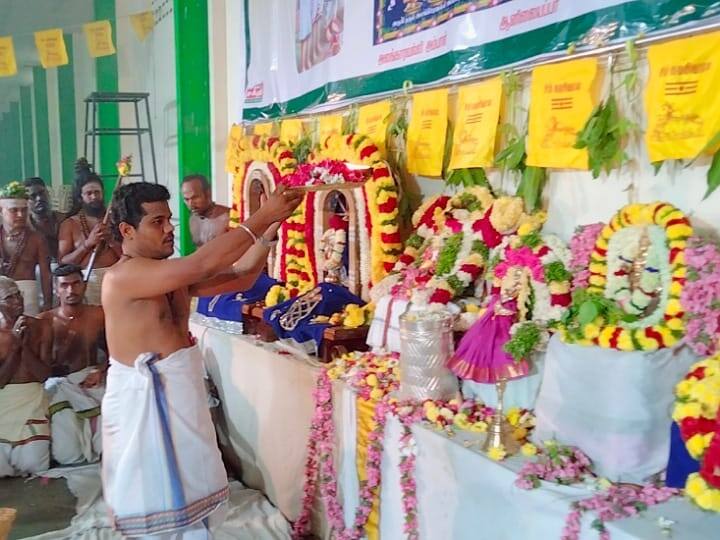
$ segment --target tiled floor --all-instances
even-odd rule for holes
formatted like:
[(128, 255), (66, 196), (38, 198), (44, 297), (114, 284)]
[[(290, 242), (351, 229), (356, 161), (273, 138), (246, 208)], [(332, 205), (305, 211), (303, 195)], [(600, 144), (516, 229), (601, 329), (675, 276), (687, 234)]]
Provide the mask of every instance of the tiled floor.
[(18, 512), (12, 531), (8, 539), (12, 540), (30, 537), (49, 531), (62, 529), (68, 526), (75, 513), (76, 498), (68, 491), (65, 479), (38, 479), (28, 480), (21, 478), (0, 478), (0, 507), (6, 507), (15, 508)]

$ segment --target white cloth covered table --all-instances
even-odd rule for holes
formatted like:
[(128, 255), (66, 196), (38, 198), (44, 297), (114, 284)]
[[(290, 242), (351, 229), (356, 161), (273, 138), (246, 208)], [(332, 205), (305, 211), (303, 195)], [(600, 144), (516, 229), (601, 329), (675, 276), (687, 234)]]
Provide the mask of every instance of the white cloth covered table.
[[(262, 488), (288, 518), (295, 518), (300, 507), (305, 451), (310, 420), (313, 411), (312, 392), (317, 369), (298, 358), (279, 354), (270, 348), (256, 346), (246, 337), (232, 336), (193, 324), (192, 329), (206, 354), (209, 369), (220, 392), (231, 429), (231, 437), (246, 469), (244, 476), (252, 479), (251, 487)], [(424, 427), (414, 427), (418, 452), (416, 473), (420, 534), (421, 539), (558, 540), (571, 502), (592, 495), (588, 489), (545, 484), (538, 490), (524, 491), (512, 485), (523, 458), (515, 457), (499, 465), (462, 444), (462, 440), (475, 440), (471, 434), (462, 434), (451, 440)], [(684, 500), (675, 500), (650, 510), (637, 518), (609, 524), (613, 540), (652, 539), (664, 538), (657, 523), (659, 516), (676, 521), (672, 536), (673, 540), (705, 540), (715, 537), (720, 529), (720, 516), (700, 512)], [(344, 385), (336, 384), (334, 393), (338, 439), (338, 481), (344, 504), (346, 523), (350, 523), (357, 502), (358, 484), (355, 468), (355, 395)], [(383, 469), (380, 515), (380, 537), (386, 540), (402, 539), (403, 518), (399, 479), (399, 439), (401, 428), (397, 419), (391, 418), (387, 425)], [(598, 537), (589, 527), (592, 517), (587, 517), (581, 539)], [(316, 533), (327, 539), (327, 530), (322, 527)]]

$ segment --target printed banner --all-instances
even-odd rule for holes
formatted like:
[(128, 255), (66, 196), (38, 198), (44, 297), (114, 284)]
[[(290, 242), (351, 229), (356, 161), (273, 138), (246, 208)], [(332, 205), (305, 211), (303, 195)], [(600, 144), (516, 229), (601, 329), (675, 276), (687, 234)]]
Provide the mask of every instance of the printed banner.
[(386, 134), (388, 123), (388, 119), (391, 109), (391, 105), (389, 101), (382, 101), (368, 105), (361, 106), (358, 111), (357, 132), (366, 135), (371, 139), (384, 155), (386, 139)]
[(116, 52), (112, 39), (112, 28), (109, 20), (102, 20), (89, 23), (83, 25), (84, 32), (86, 36), (87, 43), (90, 56), (94, 58), (112, 55)]
[(529, 127), (527, 147), (527, 164), (532, 166), (557, 168), (588, 169), (587, 149), (577, 149), (573, 148), (577, 138), (577, 132), (581, 131), (591, 114), (596, 104), (595, 82), (598, 70), (598, 58), (588, 58), (534, 68), (532, 73)]
[(303, 132), (303, 120), (299, 119), (287, 119), (282, 121), (280, 131), (280, 140), (286, 143), (291, 142), (295, 142), (302, 138)]
[[(247, 73), (243, 117), (248, 120), (286, 116), (326, 103), (400, 90), (406, 80), (421, 84), (461, 78), (550, 54), (564, 54), (571, 44), (578, 46), (624, 41), (640, 32), (647, 34), (667, 30), (676, 25), (706, 26), (717, 20), (716, 0), (695, 0), (690, 11), (685, 0), (452, 0), (264, 0), (247, 3), (246, 25)], [(272, 32), (268, 31), (267, 21), (272, 21)]]
[(645, 93), (645, 99), (648, 124), (645, 136), (650, 162), (656, 162), (671, 159), (687, 159), (696, 157), (720, 129), (720, 31), (708, 34), (652, 46), (648, 50), (650, 73)]
[(343, 116), (339, 114), (334, 115), (324, 115), (319, 117), (319, 141), (322, 145), (330, 135), (342, 133)]
[(36, 47), (40, 58), (41, 64), (45, 69), (64, 65), (68, 64), (68, 57), (63, 35), (62, 28), (53, 29), (36, 32), (34, 34)]
[(407, 138), (407, 166), (409, 172), (425, 176), (438, 177), (442, 174), (442, 170), (445, 142), (447, 131), (447, 108), (448, 90), (444, 88), (420, 93), (413, 95), (411, 117)]
[(140, 41), (144, 41), (149, 34), (153, 29), (155, 24), (153, 12), (151, 11), (141, 12), (130, 16), (131, 24)]
[(0, 77), (7, 77), (17, 75), (17, 68), (12, 37), (0, 37)]
[(448, 169), (455, 169), (492, 166), (494, 159), (494, 150), (502, 96), (502, 81), (499, 76), (478, 84), (460, 87), (458, 93), (451, 160)]

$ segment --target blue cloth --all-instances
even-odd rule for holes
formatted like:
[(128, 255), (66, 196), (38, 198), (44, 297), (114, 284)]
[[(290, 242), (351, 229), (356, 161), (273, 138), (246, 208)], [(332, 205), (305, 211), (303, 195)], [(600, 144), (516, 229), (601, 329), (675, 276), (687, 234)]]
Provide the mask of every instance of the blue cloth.
[(341, 311), (349, 304), (356, 304), (361, 306), (365, 304), (362, 299), (349, 292), (347, 288), (335, 284), (323, 283), (318, 286), (322, 295), (320, 302), (307, 314), (300, 320), (294, 329), (287, 330), (281, 326), (280, 318), (290, 310), (291, 306), (306, 295), (297, 297), (264, 310), (263, 319), (272, 326), (277, 336), (282, 339), (291, 338), (300, 343), (314, 341), (318, 349), (322, 346), (324, 330), (331, 325), (324, 323), (315, 324), (310, 322), (314, 317), (322, 315), (328, 316)]
[(197, 308), (197, 312), (203, 315), (229, 321), (242, 321), (242, 305), (263, 301), (267, 293), (272, 286), (278, 283), (278, 281), (270, 277), (266, 273), (262, 273), (251, 288), (242, 292), (229, 293), (213, 296), (199, 298)]
[(699, 471), (699, 462), (692, 458), (689, 453), (681, 436), (680, 429), (677, 423), (673, 422), (671, 429), (671, 438), (670, 453), (666, 476), (666, 485), (669, 487), (680, 488), (684, 488), (689, 475)]

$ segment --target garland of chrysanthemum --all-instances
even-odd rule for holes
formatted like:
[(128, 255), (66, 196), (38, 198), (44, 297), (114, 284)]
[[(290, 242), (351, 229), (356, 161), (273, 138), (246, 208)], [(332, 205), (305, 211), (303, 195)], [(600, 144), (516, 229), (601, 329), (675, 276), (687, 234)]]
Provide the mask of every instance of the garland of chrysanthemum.
[(302, 294), (314, 287), (317, 282), (317, 271), (315, 258), (313, 226), (314, 222), (314, 193), (307, 193), (303, 201), (287, 221), (282, 225), (282, 235), (285, 241), (281, 254), (280, 266), (281, 270), (281, 279), (287, 282), (293, 297), (297, 293)]
[(679, 425), (681, 436), (690, 455), (700, 462), (700, 470), (688, 477), (685, 488), (685, 493), (692, 501), (705, 510), (720, 512), (720, 398), (720, 353), (692, 365), (684, 379), (677, 384), (675, 389), (676, 401), (673, 418)]
[(305, 470), (304, 489), (301, 512), (293, 527), (292, 538), (304, 538), (309, 532), (309, 528), (314, 496), (318, 487), (327, 512), (328, 521), (335, 538), (342, 540), (358, 540), (365, 536), (365, 528), (380, 484), (384, 434), (387, 415), (390, 410), (389, 405), (383, 400), (376, 403), (373, 415), (373, 429), (368, 437), (369, 443), (365, 465), (365, 480), (360, 481), (359, 503), (355, 513), (355, 520), (350, 528), (345, 526), (342, 504), (338, 501), (337, 476), (334, 463), (333, 448), (335, 437), (335, 428), (333, 419), (332, 386), (327, 370), (322, 370), (318, 377), (314, 393), (315, 403), (315, 411), (311, 424)]
[[(686, 280), (685, 247), (693, 231), (688, 220), (682, 212), (668, 203), (657, 202), (649, 204), (631, 204), (621, 209), (603, 229), (597, 239), (591, 256), (589, 284), (583, 302), (603, 303), (608, 277), (608, 251), (610, 239), (618, 231), (626, 227), (656, 225), (663, 228), (666, 232), (670, 278), (669, 289), (661, 320), (655, 324), (630, 328), (617, 323), (582, 322), (579, 332), (567, 327), (560, 333), (565, 341), (586, 345), (598, 345), (605, 348), (613, 348), (625, 351), (640, 350), (654, 350), (675, 345), (684, 334), (683, 308), (680, 299)], [(570, 319), (570, 325), (578, 325), (578, 319)], [(568, 313), (576, 313), (578, 306), (574, 305)], [(587, 332), (589, 326), (593, 332)]]
[(685, 311), (686, 333), (685, 342), (698, 356), (705, 357), (717, 353), (720, 347), (720, 268), (720, 246), (705, 239), (695, 237), (690, 240), (686, 253), (686, 262), (688, 266), (687, 282), (681, 296), (681, 302)]

